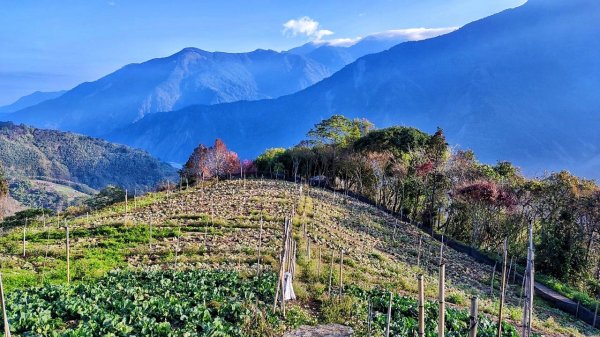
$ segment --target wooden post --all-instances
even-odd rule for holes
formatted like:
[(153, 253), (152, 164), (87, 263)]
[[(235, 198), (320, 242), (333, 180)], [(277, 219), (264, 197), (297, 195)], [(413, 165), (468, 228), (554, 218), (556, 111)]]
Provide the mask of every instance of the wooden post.
[(23, 227), (23, 256), (25, 259), (26, 255), (26, 233), (27, 221), (27, 217), (25, 220), (25, 223)]
[(423, 275), (421, 274), (417, 276), (418, 282), (418, 337), (425, 337), (425, 326), (424, 301), (425, 303), (424, 294), (424, 286)]
[(502, 337), (502, 329), (503, 311), (505, 292), (506, 283), (507, 261), (507, 239), (505, 237), (503, 247), (503, 257), (502, 278), (501, 282), (500, 301), (498, 317), (497, 337)]
[(339, 297), (341, 298), (343, 290), (343, 265), (344, 253), (343, 249), (341, 249), (340, 254), (340, 261), (339, 274), (340, 272), (339, 279)]
[(372, 312), (372, 303), (371, 298), (369, 295), (368, 302), (368, 320), (367, 324), (368, 336), (371, 336), (371, 332)]
[(70, 244), (69, 231), (69, 227), (67, 223), (66, 228), (66, 259), (67, 267), (66, 265), (67, 270), (66, 271), (67, 277), (67, 281), (69, 284), (71, 280), (70, 271)]
[(522, 331), (522, 337), (531, 336), (533, 309), (534, 285), (535, 287), (534, 272), (534, 257), (533, 234), (533, 219), (529, 223), (527, 263), (524, 278), (525, 302), (523, 310)]
[(259, 236), (257, 252), (258, 257), (257, 258), (257, 273), (260, 277), (261, 271), (261, 255), (262, 241), (263, 221), (262, 215), (262, 211), (261, 210), (260, 227), (259, 232)]
[(3, 286), (2, 275), (0, 272), (0, 302), (2, 311), (4, 330), (4, 336), (7, 337), (11, 337), (10, 329), (7, 315), (5, 302), (4, 291)]
[(288, 218), (285, 219), (283, 239), (282, 250), (280, 254), (280, 268), (278, 280), (276, 289), (276, 293), (274, 299), (273, 311), (275, 311), (277, 306), (277, 301), (281, 290), (282, 306), (283, 309), (284, 296), (283, 291), (284, 293), (284, 281), (285, 267), (287, 256), (288, 234)]
[(393, 295), (391, 291), (390, 290), (389, 297), (389, 301), (387, 314), (386, 325), (386, 337), (389, 337), (390, 335), (390, 329), (391, 317), (392, 305)]
[(334, 255), (334, 251), (333, 248), (331, 252), (330, 267), (329, 279), (328, 294), (330, 298), (331, 296), (332, 287), (333, 269)]
[(125, 193), (125, 216), (127, 219), (128, 215), (128, 192), (126, 188)]
[(444, 337), (445, 333), (445, 264), (441, 264), (439, 271), (439, 306), (438, 329), (438, 337)]
[(307, 243), (307, 257), (309, 261), (311, 258), (311, 252), (310, 248), (311, 242), (310, 238), (308, 238)]
[(477, 297), (472, 297), (471, 302), (470, 320), (469, 331), (469, 337), (476, 337), (477, 335), (478, 319), (478, 308)]

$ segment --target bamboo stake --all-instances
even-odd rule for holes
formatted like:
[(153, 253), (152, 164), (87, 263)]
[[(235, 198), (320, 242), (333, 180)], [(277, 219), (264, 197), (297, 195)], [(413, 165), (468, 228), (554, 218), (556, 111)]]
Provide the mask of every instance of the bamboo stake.
[(503, 248), (503, 258), (502, 277), (501, 284), (500, 301), (498, 317), (497, 337), (502, 337), (502, 320), (505, 292), (506, 283), (507, 261), (507, 238), (505, 238)]
[(67, 281), (69, 284), (71, 280), (70, 271), (70, 244), (69, 231), (69, 227), (67, 223), (66, 228), (66, 255), (67, 271), (66, 269), (67, 277)]
[(340, 272), (339, 279), (339, 288), (340, 286), (339, 293), (339, 297), (341, 298), (343, 290), (343, 266), (344, 252), (342, 248), (340, 251), (340, 261), (339, 274)]
[(424, 294), (424, 286), (423, 275), (421, 274), (417, 276), (418, 282), (418, 337), (425, 337), (425, 328), (424, 307), (424, 301), (425, 303)]
[(478, 308), (477, 297), (472, 297), (471, 301), (470, 322), (469, 333), (469, 337), (476, 337), (477, 335), (478, 319)]
[(438, 329), (438, 337), (444, 337), (445, 333), (445, 264), (441, 264), (439, 272), (439, 306)]
[(3, 286), (2, 275), (0, 272), (0, 302), (2, 311), (4, 330), (4, 336), (7, 337), (11, 337), (11, 334), (7, 315), (5, 302), (4, 291)]
[(23, 227), (23, 256), (25, 259), (26, 255), (26, 233), (27, 221), (28, 219), (26, 217), (25, 221), (25, 225)]
[(389, 302), (387, 314), (386, 325), (386, 332), (385, 336), (388, 337), (390, 336), (390, 329), (391, 317), (392, 303), (393, 295), (391, 291), (390, 290), (389, 297)]
[(334, 252), (333, 248), (331, 252), (330, 264), (329, 283), (328, 290), (328, 294), (330, 298), (331, 296), (332, 286), (333, 270)]
[(263, 224), (262, 211), (261, 213), (260, 224), (258, 245), (257, 252), (258, 256), (257, 261), (257, 273), (260, 277), (261, 271), (261, 258), (262, 238)]
[(439, 264), (442, 265), (443, 265), (443, 257), (444, 241), (444, 237), (442, 234), (441, 240), (440, 251)]

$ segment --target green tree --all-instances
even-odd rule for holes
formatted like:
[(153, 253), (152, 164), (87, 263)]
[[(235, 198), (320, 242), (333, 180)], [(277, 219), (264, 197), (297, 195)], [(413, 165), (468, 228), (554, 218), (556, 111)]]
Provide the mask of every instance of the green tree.
[(280, 173), (284, 173), (286, 166), (283, 160), (287, 149), (281, 148), (269, 148), (265, 152), (258, 156), (255, 162), (259, 172), (267, 172), (272, 178), (274, 173), (277, 177)]
[(338, 145), (342, 147), (346, 147), (363, 136), (369, 133), (373, 128), (373, 124), (365, 119), (357, 119), (351, 120), (341, 115), (334, 115), (329, 118), (322, 121), (314, 126), (307, 134), (311, 142), (315, 145)]
[(119, 186), (109, 185), (103, 189), (97, 194), (92, 197), (86, 201), (86, 205), (92, 209), (100, 209), (118, 202), (121, 202), (125, 200), (125, 190)]
[(409, 127), (396, 126), (372, 131), (358, 140), (354, 144), (354, 149), (358, 151), (379, 152), (387, 151), (391, 153), (397, 158), (409, 152), (423, 147), (428, 143), (430, 136), (427, 134), (415, 128)]

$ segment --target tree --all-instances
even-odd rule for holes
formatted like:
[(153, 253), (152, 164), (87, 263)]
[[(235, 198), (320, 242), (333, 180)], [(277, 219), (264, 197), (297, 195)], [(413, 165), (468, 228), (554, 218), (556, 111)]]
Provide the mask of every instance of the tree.
[(125, 200), (125, 190), (120, 187), (112, 185), (108, 185), (97, 194), (92, 197), (86, 201), (86, 205), (92, 209), (100, 209), (118, 202), (121, 202)]
[(373, 124), (365, 119), (357, 119), (351, 120), (341, 115), (334, 115), (329, 118), (324, 120), (317, 124), (307, 134), (311, 141), (315, 145), (338, 145), (342, 147), (346, 147), (363, 136), (369, 133), (373, 128)]
[(215, 177), (222, 177), (233, 174), (239, 173), (240, 169), (240, 161), (236, 152), (230, 151), (222, 140), (216, 138), (214, 145), (208, 148), (201, 144), (193, 151), (180, 173), (181, 177), (194, 181), (201, 179), (209, 179)]
[(257, 167), (259, 171), (264, 172), (268, 172), (271, 177), (273, 177), (273, 172), (277, 175), (285, 170), (285, 166), (282, 161), (283, 157), (286, 152), (285, 148), (273, 148), (265, 150), (265, 152), (258, 156), (255, 162)]

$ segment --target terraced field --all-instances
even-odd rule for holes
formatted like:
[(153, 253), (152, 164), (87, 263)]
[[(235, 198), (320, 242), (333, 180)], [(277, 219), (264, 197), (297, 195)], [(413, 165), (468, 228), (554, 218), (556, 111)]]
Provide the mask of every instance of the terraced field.
[[(5, 228), (0, 239), (0, 270), (3, 274), (5, 287), (9, 292), (46, 283), (60, 284), (66, 281), (65, 222), (70, 226), (71, 276), (74, 283), (90, 283), (114, 269), (145, 270), (149, 268), (169, 270), (207, 269), (233, 271), (240, 275), (253, 275), (260, 269), (267, 273), (277, 270), (285, 217), (293, 217), (293, 234), (298, 244), (297, 268), (294, 286), (298, 300), (291, 304), (293, 313), (277, 331), (304, 323), (332, 322), (352, 325), (359, 335), (365, 333), (366, 322), (361, 315), (339, 319), (340, 303), (337, 308), (328, 296), (330, 267), (333, 259), (332, 292), (338, 294), (340, 251), (344, 252), (343, 281), (346, 289), (386, 289), (411, 298), (416, 298), (418, 274), (425, 274), (425, 294), (432, 302), (437, 296), (437, 276), (440, 259), (440, 243), (431, 239), (414, 226), (399, 221), (374, 207), (336, 193), (280, 181), (264, 180), (232, 181), (208, 183), (178, 192), (152, 193), (133, 201), (116, 205), (93, 214), (70, 218), (55, 218), (30, 224), (25, 230), (25, 256), (23, 256), (23, 227)], [(443, 261), (446, 265), (447, 299), (451, 307), (467, 309), (471, 295), (480, 298), (480, 310), (489, 315), (496, 314), (498, 306), (498, 291), (490, 295), (492, 268), (478, 263), (466, 255), (447, 248), (443, 250)], [(594, 336), (599, 333), (538, 301), (536, 308), (535, 331), (546, 336)], [(518, 309), (520, 285), (511, 284), (508, 290), (506, 320), (517, 326), (522, 312)], [(367, 303), (358, 296), (356, 300), (362, 307)], [(383, 317), (380, 311), (375, 317)]]

